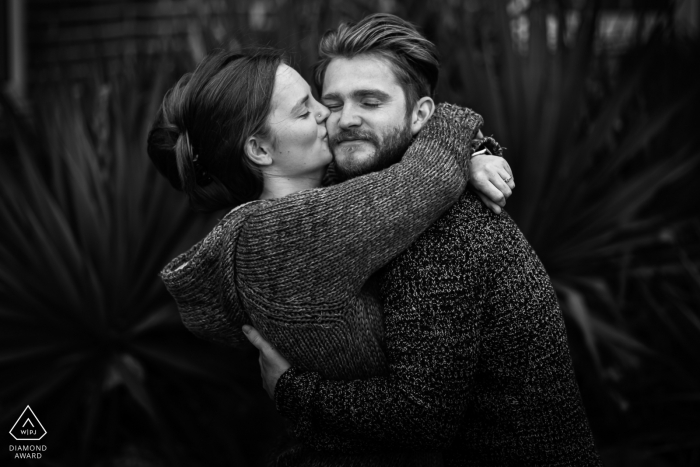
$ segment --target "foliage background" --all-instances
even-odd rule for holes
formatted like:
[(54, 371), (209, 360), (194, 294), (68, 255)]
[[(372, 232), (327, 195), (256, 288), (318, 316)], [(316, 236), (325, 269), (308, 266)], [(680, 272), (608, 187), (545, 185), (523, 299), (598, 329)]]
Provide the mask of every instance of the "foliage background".
[[(145, 134), (164, 91), (214, 47), (278, 46), (289, 51), (302, 75), (309, 79), (319, 37), (327, 29), (376, 11), (388, 11), (414, 22), (441, 49), (443, 65), (438, 99), (470, 106), (485, 116), (485, 130), (508, 148), (506, 155), (516, 175), (517, 189), (507, 208), (542, 259), (554, 283), (565, 314), (577, 375), (591, 424), (607, 466), (691, 466), (700, 464), (700, 217), (698, 105), (700, 101), (700, 41), (696, 30), (681, 28), (676, 17), (678, 2), (554, 0), (510, 1), (239, 0), (187, 3), (216, 13), (189, 18), (186, 49), (165, 48), (166, 53), (125, 56), (118, 64), (96, 62), (87, 74), (33, 87), (25, 104), (3, 95), (0, 129), (0, 303), (0, 426), (10, 426), (28, 403), (48, 430), (44, 460), (25, 462), (29, 466), (263, 465), (285, 427), (260, 387), (255, 351), (218, 348), (193, 338), (184, 328), (156, 273), (166, 261), (204, 235), (216, 219), (191, 214), (182, 198), (154, 173), (145, 156)], [(610, 38), (604, 33), (611, 11), (635, 25), (625, 37)], [(13, 462), (6, 451), (1, 463)]]

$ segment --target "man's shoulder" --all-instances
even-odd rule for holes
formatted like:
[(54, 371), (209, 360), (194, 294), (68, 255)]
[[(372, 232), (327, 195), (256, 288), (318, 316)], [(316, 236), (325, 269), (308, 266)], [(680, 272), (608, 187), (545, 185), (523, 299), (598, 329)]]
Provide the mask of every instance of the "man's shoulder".
[(432, 231), (436, 234), (454, 236), (455, 240), (468, 241), (478, 241), (478, 243), (488, 244), (503, 236), (514, 237), (521, 237), (522, 235), (517, 225), (505, 210), (499, 215), (492, 211), (472, 192), (467, 190), (452, 207), (441, 216), (431, 227), (428, 232)]
[(392, 267), (405, 268), (415, 265), (442, 264), (450, 268), (467, 268), (474, 273), (478, 273), (488, 263), (516, 255), (530, 254), (531, 248), (515, 223), (507, 213), (496, 214), (486, 207), (475, 194), (467, 190), (458, 201), (435, 222), (406, 250), (392, 262)]

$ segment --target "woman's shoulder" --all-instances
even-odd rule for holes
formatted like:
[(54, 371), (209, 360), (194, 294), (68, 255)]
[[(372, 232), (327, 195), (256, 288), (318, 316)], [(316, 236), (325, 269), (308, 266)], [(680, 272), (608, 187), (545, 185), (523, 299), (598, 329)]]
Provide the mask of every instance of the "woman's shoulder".
[(218, 224), (219, 225), (227, 223), (234, 223), (238, 222), (243, 219), (247, 218), (250, 214), (258, 210), (268, 202), (264, 200), (255, 200), (248, 202), (244, 203), (235, 207), (226, 213)]

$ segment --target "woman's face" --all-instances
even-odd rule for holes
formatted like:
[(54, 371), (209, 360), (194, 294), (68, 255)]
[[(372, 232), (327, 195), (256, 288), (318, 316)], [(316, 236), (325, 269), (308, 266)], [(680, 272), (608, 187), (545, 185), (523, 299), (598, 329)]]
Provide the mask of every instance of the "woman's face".
[(272, 110), (267, 119), (271, 130), (273, 169), (275, 175), (292, 178), (305, 177), (322, 177), (326, 167), (332, 160), (325, 123), (330, 113), (327, 108), (314, 99), (308, 84), (295, 70), (285, 64), (281, 64), (277, 70), (272, 100)]

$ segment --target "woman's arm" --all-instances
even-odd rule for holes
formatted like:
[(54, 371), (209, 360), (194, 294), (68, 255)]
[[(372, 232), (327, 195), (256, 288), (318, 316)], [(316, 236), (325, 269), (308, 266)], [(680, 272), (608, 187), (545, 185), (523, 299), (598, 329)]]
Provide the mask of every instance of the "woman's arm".
[[(470, 143), (482, 123), (482, 118), (471, 110), (441, 103), (399, 163), (379, 172), (368, 174), (328, 188), (306, 191), (269, 201), (249, 217), (239, 239), (236, 261), (238, 278), (270, 303), (303, 305), (310, 309), (343, 307), (350, 296), (355, 295), (370, 275), (406, 248), (435, 220), (456, 201), (465, 188), (469, 174)], [(290, 278), (303, 280), (303, 287), (291, 287)]]

